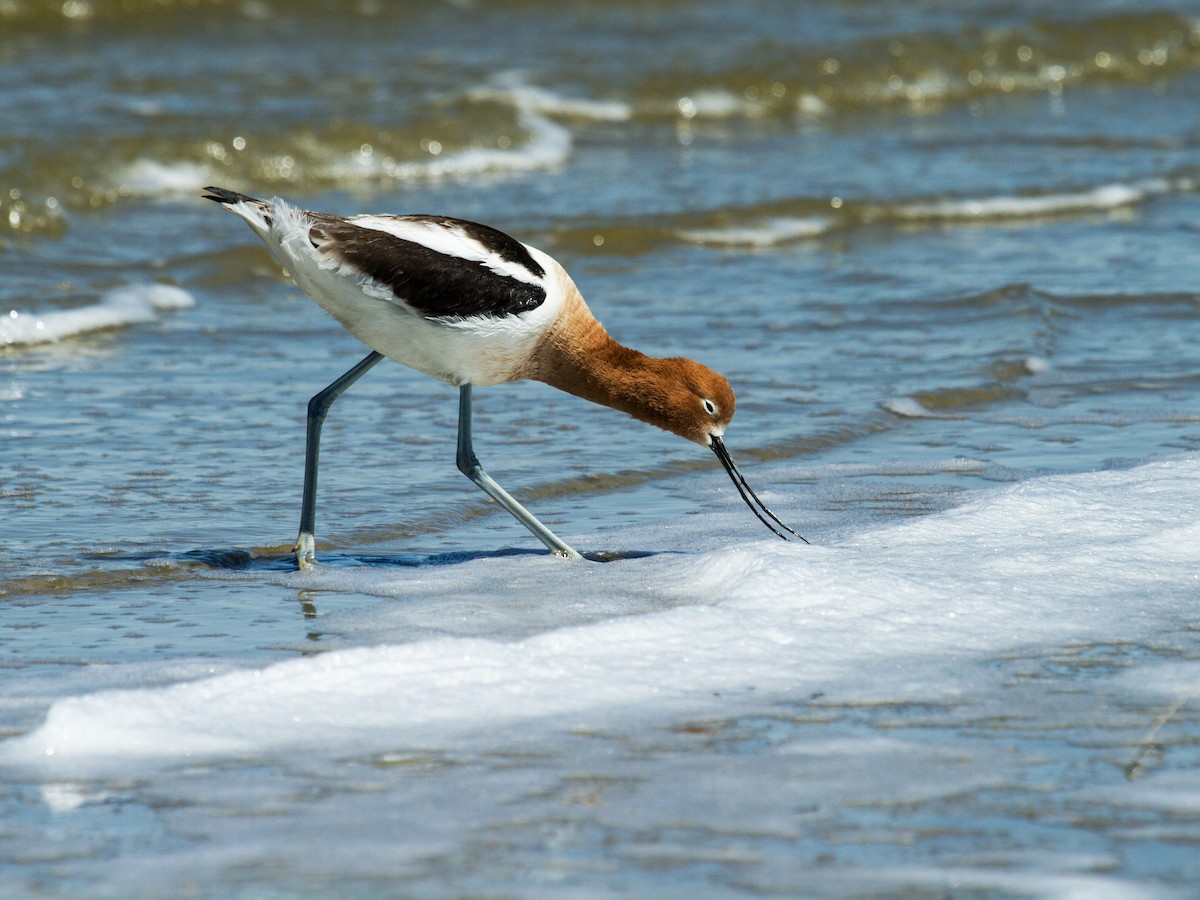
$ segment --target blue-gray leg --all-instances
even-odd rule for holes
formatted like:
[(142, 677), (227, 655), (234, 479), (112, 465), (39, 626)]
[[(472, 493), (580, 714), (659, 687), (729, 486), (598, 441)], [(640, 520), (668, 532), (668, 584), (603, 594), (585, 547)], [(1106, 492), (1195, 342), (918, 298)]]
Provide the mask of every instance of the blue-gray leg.
[(472, 442), (472, 386), (468, 383), (460, 386), (460, 397), (458, 431), (457, 466), (467, 477), (508, 511), (556, 555), (577, 560), (583, 557), (554, 534), (489, 476), (484, 470), (474, 452)]
[(300, 531), (294, 550), (298, 568), (302, 570), (312, 568), (315, 562), (315, 510), (320, 439), (322, 426), (327, 413), (335, 400), (366, 373), (384, 358), (382, 354), (373, 351), (361, 361), (323, 390), (311, 398), (308, 405), (304, 484)]

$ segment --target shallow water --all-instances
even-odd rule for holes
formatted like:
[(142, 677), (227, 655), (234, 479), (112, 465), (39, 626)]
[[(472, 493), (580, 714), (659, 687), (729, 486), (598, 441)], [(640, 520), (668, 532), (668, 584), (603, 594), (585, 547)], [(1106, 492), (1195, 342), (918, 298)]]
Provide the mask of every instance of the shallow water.
[[(1196, 708), (1194, 453), (1199, 447), (1200, 24), (1190, 3), (978, 3), (899, 9), (888, 3), (141, 3), (0, 1), (0, 447), (0, 725), (7, 796), (0, 826), (0, 885), (16, 893), (130, 895), (170, 882), (184, 895), (583, 894), (1185, 895), (1197, 878)], [(317, 525), (324, 568), (307, 580), (288, 570), (301, 484), (304, 402), (365, 352), (279, 274), (244, 225), (197, 195), (210, 182), (327, 211), (439, 212), (489, 222), (556, 256), (614, 336), (652, 354), (692, 356), (728, 375), (740, 404), (727, 441), (757, 491), (814, 546), (778, 548), (696, 447), (534, 383), (477, 391), (477, 450), (491, 473), (574, 546), (617, 559), (572, 567), (550, 559), (454, 469), (455, 392), (415, 373), (381, 365), (337, 403), (327, 424)], [(1152, 724), (1184, 700), (1145, 747)]]

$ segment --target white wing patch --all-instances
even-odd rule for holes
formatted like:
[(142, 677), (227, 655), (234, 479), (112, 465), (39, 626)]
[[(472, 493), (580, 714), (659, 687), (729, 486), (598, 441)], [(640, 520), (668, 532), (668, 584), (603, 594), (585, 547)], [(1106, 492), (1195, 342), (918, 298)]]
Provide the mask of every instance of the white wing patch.
[(498, 275), (513, 278), (532, 285), (545, 286), (544, 279), (518, 263), (505, 259), (476, 239), (470, 236), (457, 223), (398, 216), (372, 215), (350, 216), (347, 221), (357, 226), (385, 232), (398, 238), (420, 244), (436, 252), (481, 264)]

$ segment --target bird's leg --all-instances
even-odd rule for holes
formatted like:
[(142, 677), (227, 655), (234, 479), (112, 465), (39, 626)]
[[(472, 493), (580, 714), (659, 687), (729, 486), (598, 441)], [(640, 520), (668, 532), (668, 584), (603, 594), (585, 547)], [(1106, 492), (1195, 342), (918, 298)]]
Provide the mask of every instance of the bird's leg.
[(487, 474), (475, 454), (472, 445), (472, 387), (469, 382), (460, 387), (457, 459), (458, 469), (508, 511), (556, 555), (564, 558), (581, 559), (581, 555), (554, 534)]
[(311, 569), (315, 563), (315, 509), (320, 439), (322, 426), (326, 415), (335, 400), (383, 358), (383, 354), (373, 351), (366, 357), (311, 399), (308, 404), (304, 486), (299, 536), (293, 550), (298, 568), (302, 570)]

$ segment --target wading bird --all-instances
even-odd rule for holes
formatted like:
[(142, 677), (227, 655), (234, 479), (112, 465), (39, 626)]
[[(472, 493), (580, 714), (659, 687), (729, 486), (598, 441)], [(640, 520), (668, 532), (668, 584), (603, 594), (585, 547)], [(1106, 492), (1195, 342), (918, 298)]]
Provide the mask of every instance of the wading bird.
[(619, 411), (712, 449), (745, 502), (760, 520), (780, 538), (801, 537), (773, 514), (751, 489), (726, 448), (722, 437), (736, 409), (733, 391), (724, 377), (687, 358), (652, 358), (616, 342), (596, 320), (563, 267), (546, 254), (488, 226), (440, 215), (361, 215), (344, 217), (298, 210), (279, 198), (267, 201), (212, 186), (203, 194), (243, 219), (264, 242), (273, 257), (315, 301), (372, 351), (362, 360), (309, 401), (300, 535), (294, 549), (299, 569), (315, 564), (315, 509), (320, 433), (331, 403), (385, 356), (459, 388), (457, 463), (460, 470), (560, 557), (580, 557), (483, 471), (472, 445), (472, 388), (530, 378)]

